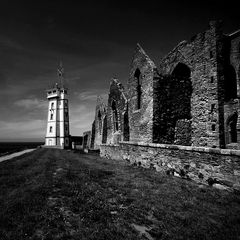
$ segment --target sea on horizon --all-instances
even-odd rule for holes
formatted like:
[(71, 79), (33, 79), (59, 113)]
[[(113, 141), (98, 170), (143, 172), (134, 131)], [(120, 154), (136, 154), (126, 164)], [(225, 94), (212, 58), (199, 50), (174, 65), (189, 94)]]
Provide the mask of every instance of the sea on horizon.
[(0, 156), (2, 156), (14, 153), (15, 152), (21, 151), (23, 150), (37, 148), (39, 146), (44, 144), (44, 142), (0, 142)]

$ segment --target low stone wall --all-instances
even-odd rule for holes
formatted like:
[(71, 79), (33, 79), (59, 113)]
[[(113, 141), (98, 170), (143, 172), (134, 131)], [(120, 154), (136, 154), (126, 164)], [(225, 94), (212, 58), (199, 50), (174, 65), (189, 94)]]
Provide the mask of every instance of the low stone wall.
[(210, 148), (186, 146), (172, 145), (163, 144), (145, 143), (124, 142), (120, 142), (119, 145), (100, 145), (100, 156), (117, 160), (125, 160), (132, 164), (148, 168), (153, 168), (160, 172), (164, 172), (170, 174), (180, 177), (193, 180), (201, 183), (211, 185), (218, 188), (232, 188), (240, 191), (240, 150), (224, 149)]

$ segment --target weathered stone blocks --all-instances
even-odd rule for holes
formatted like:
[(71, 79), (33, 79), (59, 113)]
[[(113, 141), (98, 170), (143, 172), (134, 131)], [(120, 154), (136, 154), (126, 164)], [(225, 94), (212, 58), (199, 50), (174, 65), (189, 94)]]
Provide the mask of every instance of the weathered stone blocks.
[(221, 149), (206, 148), (188, 147), (173, 145), (137, 143), (133, 142), (119, 142), (121, 144), (112, 146), (108, 145), (100, 145), (100, 152), (101, 156), (117, 160), (121, 159), (127, 161), (132, 164), (147, 168), (154, 168), (158, 171), (195, 181), (200, 183), (209, 185), (220, 184), (226, 188), (238, 188), (240, 181), (240, 159), (239, 157), (240, 151), (232, 150), (228, 149), (221, 153)]

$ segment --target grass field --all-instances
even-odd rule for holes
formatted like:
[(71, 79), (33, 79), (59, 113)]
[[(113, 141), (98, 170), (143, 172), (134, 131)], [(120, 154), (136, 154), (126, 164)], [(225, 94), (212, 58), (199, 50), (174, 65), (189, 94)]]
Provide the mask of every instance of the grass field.
[(37, 150), (14, 159), (0, 163), (0, 240), (9, 239), (13, 240), (30, 239), (42, 240), (59, 239), (98, 239), (102, 240), (125, 239), (216, 239), (240, 239), (240, 194), (227, 192), (196, 184), (192, 182), (169, 176), (162, 175), (152, 170), (129, 166), (124, 162), (118, 162), (101, 158), (95, 154), (86, 154), (54, 149), (37, 149)]

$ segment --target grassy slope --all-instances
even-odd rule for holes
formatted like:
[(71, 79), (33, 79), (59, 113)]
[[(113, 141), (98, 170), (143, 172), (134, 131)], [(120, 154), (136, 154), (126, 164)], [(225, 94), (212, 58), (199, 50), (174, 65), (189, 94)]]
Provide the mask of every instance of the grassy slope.
[(151, 170), (129, 166), (125, 163), (102, 159), (95, 155), (80, 154), (61, 150), (45, 149), (39, 149), (33, 152), (5, 162), (0, 163), (0, 240), (11, 239), (15, 240), (30, 239), (140, 239), (240, 239), (240, 195), (235, 193), (229, 193), (206, 187), (201, 187), (194, 183), (169, 176), (164, 176)]

